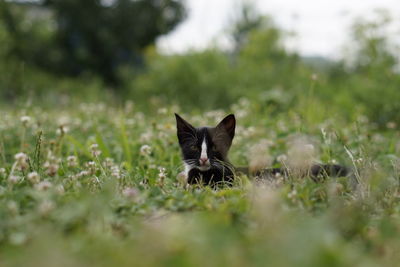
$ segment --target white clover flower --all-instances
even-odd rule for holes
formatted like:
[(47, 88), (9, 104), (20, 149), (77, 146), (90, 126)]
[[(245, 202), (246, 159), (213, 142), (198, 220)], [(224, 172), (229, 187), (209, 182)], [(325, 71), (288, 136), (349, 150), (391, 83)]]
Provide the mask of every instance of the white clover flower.
[(76, 156), (68, 156), (67, 159), (67, 163), (68, 167), (76, 167), (78, 165), (77, 158)]
[(13, 201), (9, 201), (8, 203), (7, 201), (7, 209), (14, 215), (18, 213), (19, 211), (19, 206), (17, 202)]
[(39, 181), (40, 183), (40, 177), (38, 173), (36, 172), (32, 172), (28, 174), (27, 177), (28, 181), (29, 181), (34, 184), (38, 183)]
[(20, 152), (16, 154), (15, 153), (14, 159), (15, 157), (15, 160), (19, 162), (24, 161), (28, 160), (27, 159), (27, 155), (25, 153), (21, 152)]
[(20, 181), (20, 177), (15, 175), (10, 175), (8, 179), (8, 182), (11, 184), (16, 184)]
[(60, 195), (63, 195), (65, 192), (64, 186), (61, 184), (60, 184), (56, 186), (55, 189), (56, 193)]
[(69, 128), (63, 125), (60, 125), (58, 129), (56, 130), (56, 134), (60, 136), (61, 136), (69, 132)]
[(104, 165), (105, 166), (109, 168), (113, 167), (114, 165), (114, 159), (112, 158), (107, 157), (104, 161), (103, 163)]
[(101, 154), (101, 150), (100, 152), (98, 144), (94, 143), (96, 144), (92, 144), (90, 147), (92, 155), (95, 157), (99, 156)]
[(53, 162), (46, 161), (43, 166), (46, 170), (46, 174), (48, 174), (50, 176), (55, 176), (57, 174), (59, 167), (59, 165), (57, 163)]
[(74, 178), (79, 178), (83, 177), (88, 176), (92, 173), (86, 170), (84, 170), (78, 173), (78, 174), (73, 177)]
[(123, 188), (122, 195), (125, 197), (129, 199), (133, 200), (137, 197), (139, 192), (138, 191), (137, 189), (132, 187), (129, 187), (124, 189)]
[(28, 158), (26, 154), (22, 152), (21, 152), (19, 153), (18, 153), (14, 156), (16, 161), (16, 165), (20, 170), (24, 170), (28, 168), (28, 161), (27, 163)]
[(3, 176), (6, 174), (6, 169), (4, 168), (0, 168), (0, 175)]
[(140, 142), (149, 142), (153, 137), (153, 132), (149, 131), (147, 131), (145, 132), (140, 135)]
[(111, 175), (116, 178), (118, 179), (122, 177), (121, 176), (120, 170), (118, 166), (112, 166), (111, 169)]
[(159, 173), (158, 175), (159, 179), (164, 180), (166, 177), (166, 169), (163, 167), (159, 167)]
[(52, 183), (48, 181), (43, 181), (39, 183), (34, 187), (39, 191), (45, 191), (52, 187)]
[(38, 209), (39, 214), (43, 216), (47, 216), (50, 212), (54, 210), (55, 206), (55, 205), (52, 201), (48, 200), (44, 200), (39, 204)]
[(140, 154), (144, 156), (150, 155), (152, 151), (152, 148), (148, 145), (142, 145), (140, 149)]
[(20, 119), (20, 120), (24, 125), (28, 124), (31, 120), (32, 119), (28, 116), (22, 116)]
[(287, 160), (287, 156), (285, 154), (281, 154), (283, 155), (279, 155), (277, 158), (277, 161), (281, 163), (285, 163)]

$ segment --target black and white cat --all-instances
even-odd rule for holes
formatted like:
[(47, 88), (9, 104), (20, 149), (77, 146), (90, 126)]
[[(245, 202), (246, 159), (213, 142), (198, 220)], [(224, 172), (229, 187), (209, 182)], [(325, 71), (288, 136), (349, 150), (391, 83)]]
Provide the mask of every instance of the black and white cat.
[[(230, 184), (234, 181), (235, 171), (243, 172), (249, 174), (245, 168), (235, 169), (228, 159), (228, 153), (235, 135), (236, 120), (233, 114), (226, 116), (216, 127), (200, 127), (196, 128), (182, 118), (176, 113), (177, 133), (185, 167), (185, 175), (189, 184), (206, 184), (215, 185), (219, 183), (226, 183)], [(315, 164), (308, 169), (307, 175), (316, 181), (322, 176), (347, 176), (349, 172), (346, 167), (334, 164)], [(273, 178), (277, 175), (288, 176), (288, 170), (284, 168), (268, 168), (259, 171), (253, 174), (259, 178)]]
[(205, 184), (214, 184), (224, 182), (231, 183), (234, 178), (234, 170), (228, 159), (228, 152), (231, 146), (235, 133), (236, 120), (233, 114), (227, 116), (215, 127), (202, 127), (196, 128), (182, 118), (176, 113), (177, 134), (182, 153), (187, 181), (190, 184), (200, 183)]

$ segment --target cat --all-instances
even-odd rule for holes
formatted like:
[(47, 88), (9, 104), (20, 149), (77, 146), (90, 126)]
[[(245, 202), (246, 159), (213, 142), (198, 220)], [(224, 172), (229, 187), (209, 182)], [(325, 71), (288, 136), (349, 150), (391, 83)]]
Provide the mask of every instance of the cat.
[(185, 167), (185, 175), (189, 184), (205, 184), (232, 183), (234, 178), (234, 168), (228, 159), (228, 152), (231, 146), (235, 134), (236, 120), (233, 114), (227, 116), (215, 127), (202, 127), (196, 128), (182, 118), (177, 114), (175, 114), (177, 127), (177, 135), (182, 154), (183, 160)]
[[(214, 127), (194, 127), (175, 112), (178, 139), (182, 154), (185, 170), (184, 172), (189, 184), (201, 184), (205, 185), (232, 184), (236, 173), (243, 173), (247, 175), (252, 175), (259, 179), (272, 179), (278, 176), (288, 177), (289, 173), (288, 169), (284, 168), (268, 168), (256, 171), (255, 173), (250, 173), (248, 168), (235, 168), (230, 162), (228, 158), (228, 153), (235, 135), (236, 121), (234, 114), (228, 115)], [(327, 176), (333, 176), (337, 177), (348, 176), (349, 170), (344, 166), (333, 164), (315, 164), (310, 167), (307, 173), (303, 173), (303, 176), (310, 176), (315, 182)]]

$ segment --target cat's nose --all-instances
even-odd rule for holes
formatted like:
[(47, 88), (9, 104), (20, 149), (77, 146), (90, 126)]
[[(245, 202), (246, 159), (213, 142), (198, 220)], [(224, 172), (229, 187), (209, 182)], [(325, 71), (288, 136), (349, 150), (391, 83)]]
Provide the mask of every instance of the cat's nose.
[(200, 165), (206, 165), (206, 164), (208, 160), (208, 158), (200, 158), (199, 161), (200, 161)]

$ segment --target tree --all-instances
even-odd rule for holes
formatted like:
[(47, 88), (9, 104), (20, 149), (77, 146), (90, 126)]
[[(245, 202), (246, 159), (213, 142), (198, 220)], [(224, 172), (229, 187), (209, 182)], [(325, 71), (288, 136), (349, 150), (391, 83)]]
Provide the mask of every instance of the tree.
[[(95, 0), (47, 0), (35, 2), (33, 5), (49, 10), (53, 16), (49, 16), (48, 24), (56, 27), (49, 27), (51, 37), (42, 42), (34, 41), (39, 44), (36, 49), (29, 48), (20, 46), (29, 46), (31, 42), (27, 43), (21, 42), (22, 28), (17, 24), (18, 19), (12, 19), (11, 15), (18, 16), (15, 12), (3, 12), (6, 16), (1, 16), (2, 21), (9, 24), (10, 35), (20, 40), (13, 43), (18, 47), (16, 54), (23, 60), (52, 72), (76, 76), (86, 72), (98, 74), (107, 82), (111, 84), (118, 84), (118, 68), (124, 65), (138, 67), (143, 65), (142, 52), (144, 48), (154, 43), (157, 37), (171, 31), (185, 16), (185, 9), (180, 0), (111, 0), (107, 1)], [(42, 36), (37, 35), (29, 38), (35, 37), (40, 39)]]

